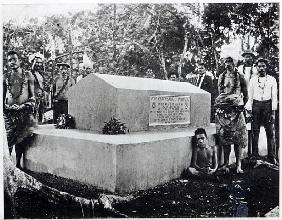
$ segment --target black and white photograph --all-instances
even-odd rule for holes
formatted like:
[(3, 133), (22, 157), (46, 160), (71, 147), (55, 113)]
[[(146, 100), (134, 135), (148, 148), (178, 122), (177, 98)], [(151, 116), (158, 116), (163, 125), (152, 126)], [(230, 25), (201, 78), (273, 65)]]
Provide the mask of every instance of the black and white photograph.
[(209, 218), (270, 217), (279, 218), (279, 164), (280, 160), (279, 141), (279, 63), (280, 2), (276, 1), (229, 2), (195, 1), (103, 1), (59, 1), (4, 1), (0, 4), (1, 10), (2, 40), (1, 95), (1, 126), (3, 169), (3, 203), (0, 211), (4, 219), (163, 218)]

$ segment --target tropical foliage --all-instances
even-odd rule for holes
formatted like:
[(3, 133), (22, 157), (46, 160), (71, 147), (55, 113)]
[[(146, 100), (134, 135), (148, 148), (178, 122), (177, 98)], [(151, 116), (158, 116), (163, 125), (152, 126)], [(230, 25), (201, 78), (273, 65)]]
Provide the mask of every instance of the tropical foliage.
[(40, 52), (45, 56), (45, 71), (50, 74), (56, 70), (51, 63), (66, 61), (70, 62), (72, 69), (79, 68), (79, 62), (82, 62), (82, 55), (86, 54), (94, 63), (93, 68), (100, 73), (139, 76), (144, 76), (147, 71), (153, 71), (158, 79), (167, 79), (168, 74), (175, 72), (181, 77), (194, 70), (196, 61), (200, 59), (205, 61), (206, 67), (214, 73), (219, 68), (222, 46), (230, 43), (235, 39), (240, 39), (240, 50), (251, 49), (261, 55), (273, 60), (278, 57), (278, 44), (279, 12), (278, 3), (249, 3), (217, 4), (213, 3), (199, 4), (187, 3), (183, 4), (100, 4), (96, 11), (87, 10), (72, 14), (46, 16), (44, 22), (39, 22), (37, 18), (31, 18), (23, 25), (15, 24), (12, 20), (3, 24), (4, 41), (3, 42), (4, 54), (11, 49), (16, 49), (22, 52), (24, 63), (28, 65), (28, 57), (31, 53)]

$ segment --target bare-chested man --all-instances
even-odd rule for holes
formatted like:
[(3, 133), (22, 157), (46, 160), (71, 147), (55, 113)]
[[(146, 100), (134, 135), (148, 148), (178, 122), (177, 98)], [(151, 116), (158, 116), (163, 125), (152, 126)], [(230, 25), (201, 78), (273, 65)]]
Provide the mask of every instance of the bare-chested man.
[(7, 53), (7, 57), (9, 69), (4, 75), (3, 80), (3, 86), (4, 114), (5, 126), (7, 134), (8, 143), (10, 154), (12, 150), (13, 145), (15, 145), (16, 159), (16, 167), (21, 168), (20, 162), (22, 154), (27, 143), (28, 137), (32, 136), (32, 129), (35, 125), (35, 120), (33, 116), (35, 104), (34, 91), (34, 78), (30, 72), (25, 70), (21, 68), (21, 62), (20, 55), (14, 51), (10, 51)]
[(188, 170), (190, 174), (195, 175), (210, 175), (216, 172), (216, 171), (218, 167), (217, 150), (215, 146), (211, 146), (209, 145), (207, 135), (205, 129), (201, 128), (199, 128), (195, 131), (196, 145), (193, 149), (193, 152), (191, 165)]

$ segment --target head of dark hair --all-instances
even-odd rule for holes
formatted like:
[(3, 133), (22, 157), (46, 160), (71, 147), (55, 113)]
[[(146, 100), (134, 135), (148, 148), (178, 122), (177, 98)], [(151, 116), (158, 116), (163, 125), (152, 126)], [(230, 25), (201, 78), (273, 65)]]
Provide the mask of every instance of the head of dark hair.
[(195, 136), (199, 134), (204, 134), (207, 138), (206, 130), (203, 128), (197, 128), (194, 133), (195, 133)]
[(256, 60), (255, 65), (256, 65), (260, 62), (262, 62), (266, 64), (267, 67), (269, 63), (269, 60), (268, 60), (264, 58), (260, 57)]
[(235, 63), (234, 62), (234, 61), (232, 57), (226, 57), (224, 61), (224, 63), (229, 62)]
[(19, 53), (13, 50), (9, 51), (8, 50), (7, 57), (13, 55), (17, 55), (18, 58), (20, 58)]

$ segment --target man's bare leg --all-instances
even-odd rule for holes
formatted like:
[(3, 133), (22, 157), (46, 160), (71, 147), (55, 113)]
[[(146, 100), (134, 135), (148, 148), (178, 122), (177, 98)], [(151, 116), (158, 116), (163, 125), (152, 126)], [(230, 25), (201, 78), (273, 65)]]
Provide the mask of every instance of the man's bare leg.
[(228, 173), (229, 171), (229, 166), (228, 168), (229, 164), (229, 159), (231, 151), (231, 145), (225, 145), (223, 146), (224, 156), (224, 162), (222, 166), (219, 170), (222, 170)]
[(236, 158), (236, 172), (239, 173), (243, 173), (243, 171), (241, 167), (241, 163), (242, 151), (242, 147), (239, 145), (235, 144), (234, 147), (235, 154)]
[(21, 159), (25, 148), (26, 142), (27, 141), (24, 141), (15, 145), (16, 161), (16, 167), (20, 169), (22, 169), (21, 163)]
[(9, 153), (11, 157), (13, 147), (9, 147)]

